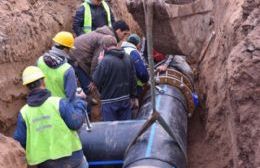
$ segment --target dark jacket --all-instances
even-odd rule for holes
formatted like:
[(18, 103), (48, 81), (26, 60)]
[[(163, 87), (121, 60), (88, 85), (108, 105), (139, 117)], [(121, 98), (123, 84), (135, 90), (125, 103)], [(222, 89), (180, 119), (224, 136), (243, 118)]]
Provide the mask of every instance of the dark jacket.
[[(77, 130), (82, 126), (85, 116), (85, 112), (86, 106), (84, 102), (78, 99), (74, 99), (73, 101), (69, 101), (65, 99), (61, 99), (59, 106), (59, 111), (62, 118), (69, 129), (73, 130)], [(39, 106), (45, 102), (51, 95), (49, 91), (40, 89), (39, 90), (35, 90), (30, 93), (27, 98), (27, 105), (35, 107)], [(17, 123), (17, 127), (14, 133), (14, 139), (15, 139), (20, 142), (20, 144), (24, 147), (22, 148), (26, 148), (26, 141), (27, 129), (26, 124), (21, 114), (22, 113), (19, 113)], [(73, 165), (74, 164), (73, 168), (74, 167), (78, 165), (83, 157), (83, 153), (81, 149), (80, 151), (73, 152), (72, 156), (59, 159), (55, 163), (51, 163), (53, 168), (54, 167), (59, 167), (65, 163), (69, 163)], [(45, 162), (41, 164), (40, 163), (40, 167), (50, 167), (48, 161)], [(56, 163), (57, 163), (56, 166), (52, 164)]]
[(119, 49), (115, 48), (116, 49), (111, 49), (105, 52), (105, 54), (104, 58), (97, 67), (93, 75), (93, 80), (98, 88), (101, 94), (101, 97), (102, 103), (108, 103), (115, 102), (127, 99), (129, 99), (129, 97), (135, 97), (136, 95), (136, 83), (135, 70), (133, 65), (130, 59), (125, 53), (123, 49)]
[[(96, 29), (105, 25), (108, 25), (107, 16), (107, 14), (102, 4), (100, 5), (96, 5), (90, 4), (91, 13), (92, 17), (92, 31), (96, 30)], [(83, 29), (84, 25), (85, 7), (83, 5), (78, 8), (74, 17), (73, 24), (73, 31), (75, 32), (76, 36), (79, 36), (84, 33)], [(110, 9), (111, 17), (111, 21), (113, 25), (114, 21), (114, 17), (112, 12)]]

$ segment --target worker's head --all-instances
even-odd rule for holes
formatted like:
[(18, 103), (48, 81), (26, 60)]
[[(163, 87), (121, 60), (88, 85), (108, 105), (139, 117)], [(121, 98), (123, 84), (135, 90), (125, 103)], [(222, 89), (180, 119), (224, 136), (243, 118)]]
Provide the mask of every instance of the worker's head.
[(125, 39), (129, 36), (130, 30), (128, 25), (125, 21), (121, 20), (118, 21), (113, 24), (113, 29), (115, 33), (117, 38), (118, 38), (118, 41), (121, 41)]
[(44, 76), (44, 75), (41, 69), (35, 66), (29, 66), (25, 68), (22, 74), (23, 85), (28, 87), (31, 91), (32, 90), (39, 88), (45, 88), (44, 81), (43, 82)]
[(141, 44), (141, 38), (136, 34), (131, 34), (127, 39), (128, 42), (133, 44), (138, 48), (140, 48)]
[(101, 4), (103, 0), (90, 0), (93, 5), (100, 5)]
[(72, 34), (73, 33), (62, 31), (58, 33), (57, 33), (53, 39), (54, 43), (55, 41), (55, 46), (60, 49), (65, 50), (67, 52), (72, 48), (74, 48), (74, 38)]
[(117, 42), (116, 38), (110, 35), (107, 35), (103, 37), (101, 42), (103, 47), (105, 51), (111, 49), (112, 48), (116, 48), (117, 46)]

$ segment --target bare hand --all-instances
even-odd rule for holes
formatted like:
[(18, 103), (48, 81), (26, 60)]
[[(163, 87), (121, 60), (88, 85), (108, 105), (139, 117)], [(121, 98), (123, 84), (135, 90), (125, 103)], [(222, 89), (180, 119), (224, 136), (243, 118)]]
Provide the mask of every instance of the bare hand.
[(76, 97), (79, 97), (83, 99), (86, 99), (87, 96), (86, 95), (81, 88), (77, 88), (76, 95)]
[(131, 101), (131, 105), (132, 109), (138, 109), (139, 107), (139, 102), (137, 98), (132, 98)]
[(92, 92), (96, 89), (96, 87), (94, 83), (92, 81), (88, 86), (89, 91)]
[(165, 65), (160, 65), (159, 68), (158, 66), (156, 70), (160, 72), (165, 72), (167, 70), (167, 66)]

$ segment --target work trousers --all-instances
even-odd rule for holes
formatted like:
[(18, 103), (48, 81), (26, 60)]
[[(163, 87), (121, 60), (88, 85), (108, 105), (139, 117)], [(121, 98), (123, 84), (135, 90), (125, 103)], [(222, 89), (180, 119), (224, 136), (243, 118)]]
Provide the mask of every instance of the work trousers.
[(126, 120), (130, 120), (132, 115), (131, 108), (130, 100), (128, 98), (127, 100), (123, 100), (116, 102), (106, 103), (101, 105), (101, 112), (103, 120), (104, 121), (115, 121)]

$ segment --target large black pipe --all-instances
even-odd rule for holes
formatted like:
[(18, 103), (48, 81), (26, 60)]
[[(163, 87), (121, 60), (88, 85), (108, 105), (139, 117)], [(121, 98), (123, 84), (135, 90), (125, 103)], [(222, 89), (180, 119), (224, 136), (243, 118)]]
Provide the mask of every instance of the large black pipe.
[(92, 129), (89, 133), (86, 129), (86, 125), (83, 126), (78, 133), (82, 143), (84, 153), (91, 166), (108, 165), (122, 165), (123, 160), (124, 156), (125, 150), (130, 142), (134, 137), (140, 129), (143, 124), (144, 124), (145, 120), (134, 120), (132, 121), (127, 121), (105, 122), (98, 122), (92, 124)]
[[(181, 168), (186, 168), (186, 159), (185, 159), (187, 143), (186, 141), (187, 137), (187, 107), (185, 99), (183, 95), (178, 88), (173, 87), (169, 85), (159, 85), (161, 91), (156, 91), (156, 110), (159, 112), (176, 136), (180, 138), (180, 142), (184, 147), (184, 153), (181, 149), (177, 141), (168, 135), (163, 128), (156, 123), (147, 131), (138, 140), (130, 149), (125, 158), (124, 163), (124, 168), (137, 167), (148, 166), (146, 167), (174, 168), (172, 167)], [(138, 119), (147, 119), (152, 112), (152, 108), (150, 98), (148, 93), (140, 110), (139, 114)]]
[[(113, 165), (122, 164), (123, 159), (124, 161), (124, 167), (155, 166), (154, 167), (170, 168), (174, 167), (181, 168), (186, 168), (186, 163), (185, 156), (175, 139), (171, 137), (165, 132), (163, 128), (156, 123), (138, 139), (137, 143), (132, 146), (124, 159), (125, 151), (130, 142), (136, 135), (146, 120), (152, 112), (152, 108), (149, 93), (146, 95), (137, 120), (130, 121), (110, 122), (105, 122), (93, 123), (93, 127), (91, 132), (86, 131), (86, 127), (82, 127), (79, 134), (83, 147), (84, 153), (91, 165), (97, 166), (98, 165)], [(156, 109), (161, 115), (174, 133), (179, 137), (186, 151), (187, 124), (186, 105), (185, 98), (178, 88), (167, 85), (159, 85), (161, 92), (156, 91)]]

